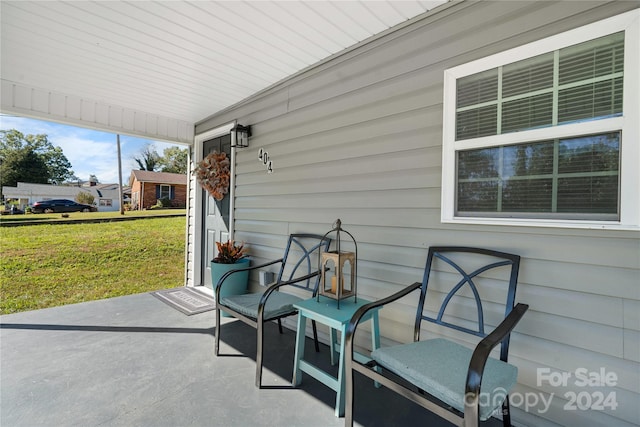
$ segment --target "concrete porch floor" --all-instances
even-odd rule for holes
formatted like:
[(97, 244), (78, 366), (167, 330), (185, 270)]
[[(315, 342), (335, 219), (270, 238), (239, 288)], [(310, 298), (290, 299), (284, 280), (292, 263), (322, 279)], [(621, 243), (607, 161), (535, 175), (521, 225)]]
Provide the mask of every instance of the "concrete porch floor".
[[(0, 345), (0, 423), (2, 427), (43, 426), (342, 426), (345, 420), (334, 416), (335, 392), (305, 374), (300, 388), (291, 388), (295, 335), (290, 329), (279, 335), (276, 324), (270, 324), (266, 334), (265, 366), (262, 390), (254, 387), (256, 331), (234, 319), (223, 319), (220, 358), (214, 355), (215, 316), (213, 311), (187, 316), (147, 293), (47, 309), (1, 316)], [(383, 388), (376, 390), (370, 382), (356, 376), (356, 424), (366, 426), (450, 425), (410, 402)], [(307, 339), (307, 358), (316, 358), (319, 366), (329, 367), (329, 348), (321, 344), (321, 353), (314, 353), (312, 340)]]

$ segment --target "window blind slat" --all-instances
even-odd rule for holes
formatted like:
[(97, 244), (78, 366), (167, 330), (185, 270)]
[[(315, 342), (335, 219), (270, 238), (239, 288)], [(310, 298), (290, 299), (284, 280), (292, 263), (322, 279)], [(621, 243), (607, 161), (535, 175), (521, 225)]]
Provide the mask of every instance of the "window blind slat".
[(617, 214), (618, 186), (618, 177), (617, 176), (589, 177), (566, 178), (558, 180), (558, 212), (573, 213), (606, 214)]
[(563, 123), (600, 117), (609, 117), (622, 114), (623, 102), (623, 78), (621, 77), (612, 80), (594, 83), (562, 90), (559, 92), (558, 101), (558, 123)]
[(624, 52), (624, 33), (618, 33), (559, 50), (559, 81), (560, 85), (571, 83), (621, 72), (623, 68)]
[(471, 76), (459, 79), (457, 83), (457, 100), (456, 104), (458, 108), (482, 103), (488, 101), (494, 101), (497, 99), (498, 87), (498, 69), (493, 69), (481, 73), (475, 74)]
[(554, 58), (552, 52), (551, 53), (503, 66), (502, 91), (502, 97), (506, 98), (539, 90), (553, 87)]
[(553, 94), (547, 93), (541, 95), (507, 102), (503, 103), (502, 120), (501, 124), (503, 133), (514, 131), (529, 129), (545, 126), (549, 126), (552, 124), (553, 100)]
[(495, 135), (497, 130), (497, 105), (489, 106), (457, 113), (456, 118), (456, 139), (460, 140), (484, 136)]

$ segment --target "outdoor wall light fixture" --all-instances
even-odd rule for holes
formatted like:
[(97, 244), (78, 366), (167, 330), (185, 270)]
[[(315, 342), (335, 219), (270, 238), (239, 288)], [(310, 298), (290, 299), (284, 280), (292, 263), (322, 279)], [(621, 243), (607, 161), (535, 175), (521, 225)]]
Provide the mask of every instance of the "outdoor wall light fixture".
[(248, 140), (251, 135), (251, 126), (244, 126), (237, 123), (231, 130), (232, 139), (232, 143), (231, 147), (244, 148), (249, 146)]

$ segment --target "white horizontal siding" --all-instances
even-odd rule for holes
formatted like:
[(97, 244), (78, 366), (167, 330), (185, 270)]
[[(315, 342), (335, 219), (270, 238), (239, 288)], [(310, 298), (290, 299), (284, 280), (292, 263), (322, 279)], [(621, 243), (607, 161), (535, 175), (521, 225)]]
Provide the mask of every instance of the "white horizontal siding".
[[(253, 126), (250, 148), (237, 151), (235, 222), (236, 238), (245, 241), (258, 261), (280, 256), (289, 232), (326, 233), (338, 217), (358, 241), (358, 291), (364, 299), (380, 299), (421, 278), (429, 245), (459, 245), (482, 246), (522, 255), (518, 300), (531, 306), (512, 338), (511, 359), (520, 369), (518, 390), (555, 395), (549, 413), (516, 411), (515, 421), (527, 425), (640, 425), (637, 402), (640, 397), (640, 285), (640, 234), (636, 232), (440, 224), (443, 69), (637, 7), (630, 3), (534, 2), (482, 2), (455, 4), (401, 30), (378, 39), (277, 86), (197, 126), (198, 133), (234, 119)], [(618, 374), (618, 384), (610, 389), (619, 395), (619, 407), (614, 411), (564, 411), (564, 393), (581, 389), (568, 387), (555, 390), (536, 384), (537, 368), (548, 368), (560, 372), (574, 372), (579, 366), (595, 372), (603, 367)], [(412, 340), (415, 300), (407, 298), (381, 311), (383, 342)], [(268, 152), (275, 172), (268, 174), (257, 158), (260, 147)], [(488, 323), (497, 322), (502, 308), (488, 304)], [(446, 333), (430, 325), (425, 325), (423, 335)], [(454, 315), (470, 321), (469, 310), (459, 309)]]

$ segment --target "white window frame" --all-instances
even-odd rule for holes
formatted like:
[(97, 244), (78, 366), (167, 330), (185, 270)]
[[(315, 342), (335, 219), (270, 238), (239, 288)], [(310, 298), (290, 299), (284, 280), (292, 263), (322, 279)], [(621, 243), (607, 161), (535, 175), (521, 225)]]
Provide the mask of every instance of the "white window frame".
[[(638, 9), (550, 37), (445, 70), (444, 75), (444, 99), (442, 173), (441, 219), (443, 223), (532, 226), (576, 228), (621, 229), (640, 230), (640, 54), (640, 10)], [(474, 149), (609, 132), (622, 130), (620, 172), (620, 221), (570, 220), (455, 216), (456, 183), (456, 151)], [(623, 101), (623, 116), (554, 126), (458, 141), (455, 140), (456, 110), (456, 81), (460, 78), (615, 33), (625, 30)]]
[(165, 197), (171, 200), (171, 185), (167, 184), (160, 184), (159, 197), (159, 199), (163, 199), (163, 191), (165, 191), (166, 189), (167, 196)]

